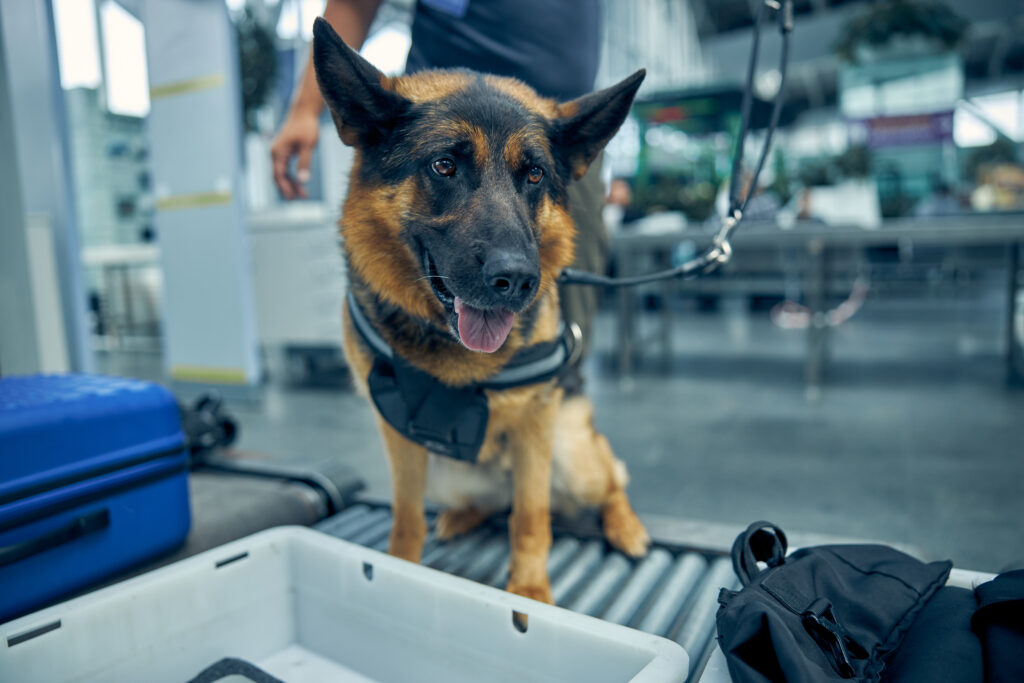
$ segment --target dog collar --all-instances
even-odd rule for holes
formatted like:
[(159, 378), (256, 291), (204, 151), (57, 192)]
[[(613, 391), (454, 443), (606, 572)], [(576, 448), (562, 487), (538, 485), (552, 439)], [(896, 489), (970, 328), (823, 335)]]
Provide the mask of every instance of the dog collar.
[(496, 374), (480, 382), (464, 386), (452, 387), (406, 361), (383, 339), (369, 321), (351, 290), (348, 294), (349, 311), (354, 327), (374, 356), (373, 366), (367, 379), (372, 400), (383, 418), (402, 435), (436, 453), (468, 462), (476, 461), (486, 433), (489, 411), (485, 390), (500, 390), (544, 382), (556, 377), (565, 365), (575, 361), (581, 348), (578, 326), (560, 325), (560, 333), (556, 339), (522, 349)]

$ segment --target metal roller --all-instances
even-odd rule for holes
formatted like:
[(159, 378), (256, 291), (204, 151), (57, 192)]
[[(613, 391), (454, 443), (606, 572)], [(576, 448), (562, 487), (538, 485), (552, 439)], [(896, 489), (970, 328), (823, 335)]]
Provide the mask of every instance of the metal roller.
[(669, 571), (662, 588), (655, 598), (649, 610), (638, 626), (639, 629), (656, 635), (666, 635), (689, 600), (700, 579), (707, 569), (708, 563), (704, 557), (696, 553), (686, 552), (679, 556)]
[(459, 567), (471, 561), (480, 548), (486, 541), (489, 535), (485, 530), (477, 530), (450, 544), (450, 550), (444, 554), (430, 565), (437, 569), (451, 573), (455, 573)]
[(469, 562), (462, 565), (456, 573), (466, 578), (476, 581), (482, 581), (485, 577), (494, 572), (503, 560), (507, 559), (508, 553), (508, 545), (507, 540), (501, 537), (492, 537), (483, 545)]
[(623, 625), (630, 623), (657, 585), (672, 561), (672, 555), (666, 550), (659, 548), (654, 548), (649, 553), (634, 569), (631, 576), (602, 616), (604, 620)]
[[(554, 542), (549, 553), (547, 565), (549, 579), (559, 574), (566, 565), (572, 558), (581, 545), (578, 540), (571, 538), (561, 538)], [(497, 587), (504, 587), (508, 580), (509, 559), (507, 556), (501, 565), (485, 583)]]
[(319, 523), (316, 528), (321, 531), (337, 537), (344, 538), (348, 530), (355, 522), (369, 514), (371, 509), (364, 505), (355, 505), (340, 513)]
[(471, 550), (474, 545), (482, 541), (487, 535), (485, 530), (476, 530), (470, 534), (448, 541), (440, 541), (430, 550), (425, 549), (421, 560), (421, 564), (435, 568), (441, 568), (460, 556), (464, 552)]
[(392, 519), (388, 517), (356, 533), (349, 536), (348, 540), (354, 543), (366, 546), (370, 546), (384, 538), (388, 537), (392, 524)]
[(345, 540), (349, 540), (371, 527), (382, 522), (390, 522), (391, 517), (388, 511), (384, 510), (372, 510), (368, 514), (364, 515), (353, 521), (338, 532), (333, 534)]
[(614, 592), (628, 576), (632, 568), (632, 562), (620, 553), (614, 553), (605, 557), (603, 562), (591, 581), (585, 587), (566, 607), (574, 611), (593, 616), (597, 615), (600, 610), (614, 598)]
[(552, 582), (551, 591), (556, 604), (563, 605), (565, 601), (574, 590), (585, 581), (587, 577), (600, 562), (604, 554), (604, 546), (602, 541), (590, 541), (584, 545), (583, 549), (572, 561), (561, 575)]
[(695, 591), (694, 599), (680, 625), (674, 639), (687, 651), (691, 658), (691, 669), (702, 670), (707, 657), (710, 653), (709, 648), (715, 629), (715, 615), (718, 607), (717, 598), (721, 587), (733, 588), (738, 582), (732, 566), (730, 558), (722, 557), (714, 560)]
[(375, 543), (374, 544), (367, 546), (380, 552), (387, 552), (389, 546), (390, 534), (390, 528), (389, 533)]

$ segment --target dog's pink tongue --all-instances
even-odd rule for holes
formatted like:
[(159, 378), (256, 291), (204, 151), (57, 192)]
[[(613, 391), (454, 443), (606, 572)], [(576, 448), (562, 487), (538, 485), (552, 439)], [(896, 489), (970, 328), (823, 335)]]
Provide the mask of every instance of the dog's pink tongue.
[(458, 316), (458, 332), (463, 343), (472, 350), (490, 353), (499, 349), (507, 338), (512, 327), (514, 315), (511, 311), (504, 309), (483, 310), (472, 307), (456, 296), (455, 301), (455, 310)]

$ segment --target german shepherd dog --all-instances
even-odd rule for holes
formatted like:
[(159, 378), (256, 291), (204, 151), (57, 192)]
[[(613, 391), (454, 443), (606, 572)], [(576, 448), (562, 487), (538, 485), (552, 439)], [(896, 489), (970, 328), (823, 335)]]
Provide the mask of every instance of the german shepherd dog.
[[(326, 21), (318, 18), (314, 30), (314, 64), (319, 85), (343, 142), (356, 149), (341, 225), (351, 294), (378, 335), (406, 362), (453, 388), (478, 383), (496, 374), (520, 349), (558, 337), (560, 318), (556, 277), (573, 261), (575, 228), (567, 209), (567, 184), (581, 176), (624, 120), (645, 73), (641, 71), (610, 88), (562, 104), (541, 97), (520, 81), (461, 70), (429, 71), (402, 77), (388, 78), (344, 44)], [(390, 554), (418, 563), (427, 531), (424, 512), (425, 496), (443, 507), (434, 532), (443, 539), (470, 531), (491, 514), (511, 507), (509, 592), (552, 603), (546, 561), (551, 542), (550, 511), (599, 506), (606, 538), (631, 557), (645, 554), (650, 539), (626, 498), (626, 469), (592, 425), (592, 405), (582, 396), (567, 398), (555, 379), (537, 384), (486, 393), (490, 416), (476, 464), (435, 455), (402, 435), (377, 414), (392, 473), (394, 522), (388, 545)], [(373, 365), (373, 352), (355, 329), (348, 303), (344, 314), (345, 354), (362, 390)]]

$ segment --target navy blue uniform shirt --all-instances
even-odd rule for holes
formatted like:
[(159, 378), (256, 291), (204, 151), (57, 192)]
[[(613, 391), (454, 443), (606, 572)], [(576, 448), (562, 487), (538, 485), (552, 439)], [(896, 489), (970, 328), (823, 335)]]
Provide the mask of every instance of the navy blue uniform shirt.
[(461, 67), (520, 79), (543, 95), (565, 101), (593, 91), (600, 53), (600, 0), (418, 0), (412, 28), (412, 43), (405, 72), (410, 73), (425, 69)]

